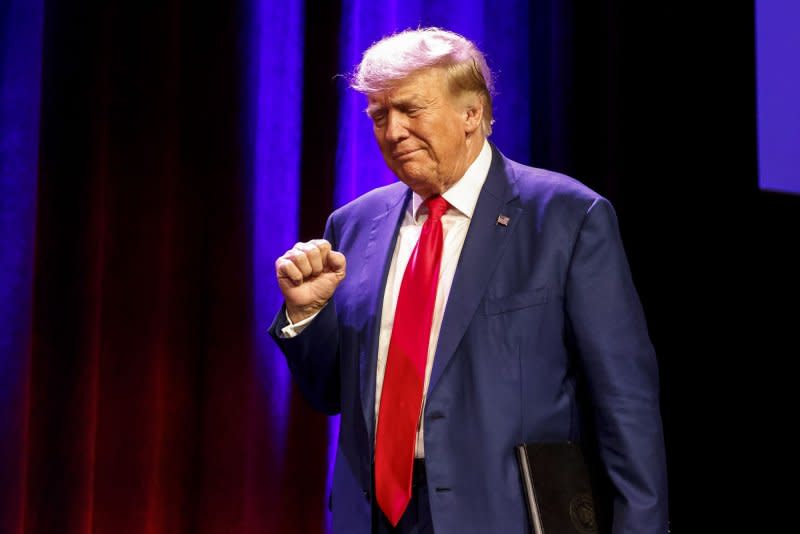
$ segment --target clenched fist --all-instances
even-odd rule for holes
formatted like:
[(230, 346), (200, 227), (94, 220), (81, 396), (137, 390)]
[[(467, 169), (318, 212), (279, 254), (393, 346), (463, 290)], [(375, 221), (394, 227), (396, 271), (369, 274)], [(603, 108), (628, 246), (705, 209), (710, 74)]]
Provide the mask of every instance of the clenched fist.
[(277, 280), (284, 297), (289, 318), (296, 323), (318, 312), (332, 296), (339, 283), (345, 278), (346, 260), (344, 255), (332, 250), (331, 244), (322, 238), (303, 243), (298, 243), (276, 260), (275, 264)]

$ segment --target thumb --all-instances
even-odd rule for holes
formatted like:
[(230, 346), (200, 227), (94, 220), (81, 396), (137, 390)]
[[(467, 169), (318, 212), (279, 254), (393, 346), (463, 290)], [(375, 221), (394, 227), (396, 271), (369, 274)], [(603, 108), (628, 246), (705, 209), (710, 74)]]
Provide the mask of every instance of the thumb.
[(327, 256), (327, 267), (333, 272), (338, 274), (344, 272), (346, 264), (346, 259), (343, 253), (334, 251), (330, 251)]

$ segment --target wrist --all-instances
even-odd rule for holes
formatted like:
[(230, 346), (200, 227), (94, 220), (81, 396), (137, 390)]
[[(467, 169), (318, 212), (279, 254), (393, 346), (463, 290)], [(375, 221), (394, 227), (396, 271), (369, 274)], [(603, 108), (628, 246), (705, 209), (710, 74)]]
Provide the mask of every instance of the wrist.
[(320, 304), (313, 304), (305, 306), (296, 306), (286, 303), (286, 312), (289, 319), (293, 324), (295, 324), (315, 315), (323, 308), (327, 302), (324, 302)]

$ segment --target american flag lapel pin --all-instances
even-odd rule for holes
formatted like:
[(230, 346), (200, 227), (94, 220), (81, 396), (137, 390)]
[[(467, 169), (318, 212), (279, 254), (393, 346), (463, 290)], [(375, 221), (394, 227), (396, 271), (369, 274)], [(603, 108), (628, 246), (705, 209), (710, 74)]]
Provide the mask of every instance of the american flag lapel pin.
[(510, 223), (510, 218), (507, 216), (503, 215), (499, 215), (496, 220), (496, 224), (504, 226), (508, 226), (509, 221)]

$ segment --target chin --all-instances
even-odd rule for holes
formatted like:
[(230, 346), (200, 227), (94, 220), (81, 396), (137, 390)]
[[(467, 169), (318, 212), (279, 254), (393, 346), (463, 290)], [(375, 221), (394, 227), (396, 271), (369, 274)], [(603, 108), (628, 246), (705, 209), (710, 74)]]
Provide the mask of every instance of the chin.
[(428, 169), (424, 169), (417, 165), (402, 165), (394, 172), (404, 182), (409, 184), (431, 184), (436, 183), (436, 173)]
[(443, 192), (441, 187), (437, 185), (427, 181), (405, 181), (404, 183), (410, 187), (413, 191), (423, 198), (426, 198), (432, 195), (437, 194)]
[(423, 196), (427, 196), (438, 191), (439, 188), (435, 180), (426, 175), (423, 175), (411, 172), (395, 172), (401, 182), (405, 183), (408, 186), (415, 192)]

